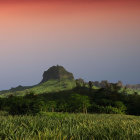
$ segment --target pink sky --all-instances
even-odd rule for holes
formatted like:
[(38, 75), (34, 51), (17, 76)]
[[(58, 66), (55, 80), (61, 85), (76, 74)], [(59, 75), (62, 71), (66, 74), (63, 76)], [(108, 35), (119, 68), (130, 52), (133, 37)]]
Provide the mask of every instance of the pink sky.
[[(140, 83), (137, 73), (140, 69), (140, 65), (138, 64), (140, 48), (140, 27), (139, 29), (140, 21), (140, 2), (126, 0), (123, 2), (116, 2), (106, 1), (96, 2), (98, 1), (90, 2), (64, 2), (60, 1), (50, 2), (19, 2), (4, 2), (0, 1), (0, 63), (1, 67), (0, 76), (2, 79), (0, 82), (2, 89), (18, 85), (16, 84), (31, 85), (37, 83), (41, 78), (41, 73), (49, 67), (49, 66), (58, 64), (63, 65), (78, 77), (82, 77), (87, 80), (102, 80), (106, 79), (112, 81), (121, 80), (127, 83)], [(134, 76), (130, 74), (135, 73)]]

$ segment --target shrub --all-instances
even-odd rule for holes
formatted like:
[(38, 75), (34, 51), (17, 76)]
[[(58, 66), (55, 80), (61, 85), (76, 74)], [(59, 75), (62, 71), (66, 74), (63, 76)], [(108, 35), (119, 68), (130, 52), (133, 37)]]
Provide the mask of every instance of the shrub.
[(121, 112), (125, 112), (127, 109), (127, 108), (124, 104), (124, 103), (120, 101), (116, 101), (114, 104), (114, 106), (120, 110)]

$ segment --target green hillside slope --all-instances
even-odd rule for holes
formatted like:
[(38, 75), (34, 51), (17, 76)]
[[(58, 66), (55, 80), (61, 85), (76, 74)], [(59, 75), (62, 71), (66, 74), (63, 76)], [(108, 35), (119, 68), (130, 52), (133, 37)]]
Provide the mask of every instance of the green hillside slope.
[(72, 80), (64, 79), (62, 80), (50, 80), (46, 82), (42, 83), (39, 84), (31, 87), (26, 87), (24, 88), (23, 86), (22, 90), (20, 89), (19, 91), (19, 88), (15, 88), (15, 90), (9, 90), (0, 92), (2, 98), (3, 97), (11, 95), (22, 96), (23, 96), (30, 93), (39, 94), (45, 93), (56, 92), (67, 90), (69, 90), (75, 87), (76, 87), (76, 85), (75, 80)]

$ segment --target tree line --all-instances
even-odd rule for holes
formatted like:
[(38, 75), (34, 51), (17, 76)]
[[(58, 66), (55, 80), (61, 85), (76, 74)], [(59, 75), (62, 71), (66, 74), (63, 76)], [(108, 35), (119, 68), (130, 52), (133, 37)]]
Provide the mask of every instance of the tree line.
[(9, 95), (8, 97), (4, 98), (0, 98), (0, 110), (9, 112), (9, 114), (14, 115), (30, 115), (30, 114), (34, 115), (38, 113), (45, 112), (60, 112), (81, 113), (99, 113), (120, 114), (140, 115), (140, 96), (136, 93), (129, 95), (125, 92), (125, 87), (120, 93), (120, 89), (123, 88), (118, 84), (111, 84), (105, 83), (104, 87), (98, 89), (94, 89), (93, 86), (94, 86), (92, 82), (85, 83), (82, 79), (78, 79), (77, 81), (76, 79), (76, 88), (72, 89), (73, 90), (64, 91), (53, 93), (46, 93), (38, 95), (35, 95), (34, 92), (30, 92), (30, 93), (22, 97), (23, 96), (17, 96)]

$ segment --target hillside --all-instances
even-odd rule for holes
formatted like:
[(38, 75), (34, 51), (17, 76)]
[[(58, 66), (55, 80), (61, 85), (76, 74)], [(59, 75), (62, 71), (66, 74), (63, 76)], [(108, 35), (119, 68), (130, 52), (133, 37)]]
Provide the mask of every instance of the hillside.
[(73, 74), (68, 72), (61, 66), (53, 66), (43, 73), (43, 78), (39, 84), (33, 86), (27, 87), (19, 86), (16, 88), (12, 88), (8, 91), (2, 91), (0, 102), (0, 109), (7, 112), (12, 115), (20, 115), (33, 114), (37, 114), (41, 112), (54, 112), (54, 111), (58, 112), (81, 113), (81, 112), (86, 113), (100, 113), (117, 114), (121, 114), (140, 115), (140, 97), (139, 92), (125, 87), (120, 82), (116, 83), (110, 83), (106, 81), (101, 82), (99, 87), (95, 86), (95, 82), (89, 81), (87, 84), (82, 78), (74, 80)]
[(13, 90), (15, 91), (9, 90), (0, 92), (1, 94), (1, 96), (7, 96), (13, 94), (11, 95), (19, 96), (23, 96), (30, 93), (39, 94), (45, 93), (56, 92), (67, 90), (69, 90), (75, 87), (76, 85), (74, 79), (73, 81), (69, 80), (65, 80), (67, 79), (59, 81), (57, 80), (50, 80), (46, 82), (36, 85), (32, 87), (26, 88), (22, 90)]
[(44, 72), (42, 81), (38, 84), (33, 86), (21, 86), (21, 85), (15, 88), (11, 88), (10, 90), (0, 91), (1, 96), (6, 96), (10, 95), (23, 96), (30, 93), (39, 94), (45, 93), (56, 92), (67, 90), (74, 89), (72, 88), (76, 87), (76, 82), (75, 82), (73, 74), (67, 71), (66, 70), (64, 67), (60, 66), (56, 65), (58, 66), (53, 66), (46, 71)]
[[(33, 86), (23, 86), (19, 85), (18, 87), (12, 88), (9, 90), (0, 91), (0, 96), (3, 97), (11, 95), (20, 96), (24, 96), (24, 95), (32, 93), (37, 94), (49, 93), (53, 92), (57, 92), (66, 90), (70, 90), (76, 87), (77, 85), (77, 81), (79, 82), (78, 85), (89, 87), (88, 83), (85, 83), (84, 80), (79, 79), (75, 80), (73, 74), (69, 72), (62, 66), (56, 65), (58, 66), (53, 66), (48, 69), (48, 70), (43, 73), (43, 77), (40, 83)], [(119, 91), (121, 93), (123, 92), (127, 94), (140, 94), (140, 90), (132, 88), (130, 87), (132, 86), (124, 86), (121, 81), (118, 81), (118, 83), (110, 83), (107, 81), (100, 81), (102, 82), (94, 81), (96, 82), (91, 82), (92, 86), (92, 88), (96, 89), (105, 88), (107, 84), (108, 86), (115, 85), (121, 87)]]

